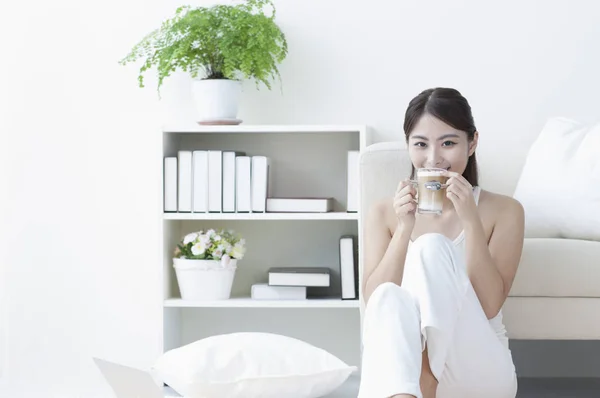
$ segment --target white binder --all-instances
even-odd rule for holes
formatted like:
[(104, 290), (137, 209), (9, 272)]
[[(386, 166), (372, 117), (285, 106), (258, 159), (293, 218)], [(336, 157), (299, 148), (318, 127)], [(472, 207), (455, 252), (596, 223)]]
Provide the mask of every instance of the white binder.
[(164, 183), (163, 187), (164, 193), (164, 212), (177, 212), (178, 205), (177, 200), (177, 177), (178, 173), (177, 162), (177, 157), (164, 157)]

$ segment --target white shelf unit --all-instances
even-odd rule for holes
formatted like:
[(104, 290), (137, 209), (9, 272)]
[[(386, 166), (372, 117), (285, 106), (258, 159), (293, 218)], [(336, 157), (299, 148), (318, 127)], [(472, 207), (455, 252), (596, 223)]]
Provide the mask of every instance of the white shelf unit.
[[(230, 150), (243, 152), (247, 155), (264, 155), (270, 157), (269, 197), (334, 197), (334, 211), (327, 213), (184, 213), (174, 212), (162, 213), (163, 315), (163, 352), (215, 334), (243, 331), (260, 331), (284, 334), (301, 339), (326, 349), (349, 362), (356, 363), (360, 343), (359, 300), (340, 300), (339, 263), (339, 238), (343, 235), (353, 235), (358, 239), (359, 213), (346, 211), (347, 183), (347, 153), (351, 150), (363, 150), (369, 143), (367, 126), (313, 125), (270, 125), (200, 126), (163, 126), (163, 148), (161, 162), (165, 156), (177, 156), (178, 150)], [(181, 300), (172, 263), (172, 254), (178, 241), (187, 233), (207, 228), (232, 229), (244, 236), (247, 243), (246, 257), (239, 261), (232, 289), (232, 298), (228, 300), (202, 302)], [(326, 266), (332, 268), (332, 286), (327, 289), (312, 289), (313, 295), (306, 300), (296, 301), (253, 300), (249, 297), (252, 283), (266, 282), (266, 270), (274, 266)]]

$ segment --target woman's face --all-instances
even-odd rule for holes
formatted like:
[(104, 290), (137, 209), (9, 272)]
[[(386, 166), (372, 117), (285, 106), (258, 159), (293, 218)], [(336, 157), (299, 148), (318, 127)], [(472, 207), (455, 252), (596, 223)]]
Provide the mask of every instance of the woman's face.
[(465, 132), (457, 130), (440, 120), (428, 114), (424, 114), (416, 124), (413, 130), (410, 134), (408, 142), (408, 150), (412, 163), (415, 168), (442, 168), (462, 174), (466, 168), (468, 157), (474, 153), (477, 145), (478, 136), (477, 131), (473, 140), (470, 143)]

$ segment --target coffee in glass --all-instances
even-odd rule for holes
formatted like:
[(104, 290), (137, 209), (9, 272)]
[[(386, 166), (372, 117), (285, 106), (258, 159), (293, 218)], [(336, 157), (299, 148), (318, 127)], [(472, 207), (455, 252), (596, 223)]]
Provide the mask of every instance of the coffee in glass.
[(417, 211), (422, 214), (442, 214), (442, 210), (444, 199), (446, 195), (446, 184), (449, 177), (444, 175), (445, 169), (437, 168), (420, 168), (416, 170), (416, 181), (412, 181), (417, 185)]

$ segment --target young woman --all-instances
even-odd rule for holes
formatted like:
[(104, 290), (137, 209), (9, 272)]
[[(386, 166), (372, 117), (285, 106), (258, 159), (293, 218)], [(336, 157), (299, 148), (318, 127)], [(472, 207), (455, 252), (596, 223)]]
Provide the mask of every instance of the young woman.
[(515, 398), (517, 389), (516, 374), (503, 322), (501, 309), (511, 287), (521, 256), (524, 234), (524, 212), (520, 203), (509, 197), (482, 190), (479, 186), (475, 152), (478, 141), (478, 135), (468, 101), (456, 90), (448, 88), (437, 88), (424, 91), (411, 101), (406, 112), (404, 126), (408, 151), (413, 167), (413, 179), (417, 168), (441, 168), (448, 179), (441, 215), (418, 213), (413, 184), (408, 179), (400, 182), (394, 196), (377, 203), (370, 209), (365, 225), (365, 261), (362, 290), (366, 304), (363, 329), (363, 360), (359, 398), (417, 397), (432, 398)]

